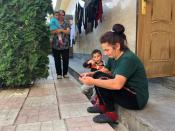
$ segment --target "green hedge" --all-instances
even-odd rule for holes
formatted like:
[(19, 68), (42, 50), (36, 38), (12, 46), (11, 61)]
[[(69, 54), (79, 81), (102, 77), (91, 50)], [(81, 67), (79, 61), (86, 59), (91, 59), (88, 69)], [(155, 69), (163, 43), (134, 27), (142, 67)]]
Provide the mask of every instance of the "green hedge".
[(49, 59), (48, 61), (49, 45), (49, 29), (46, 23), (46, 17), (47, 13), (52, 13), (53, 11), (51, 3), (51, 0), (0, 0), (0, 82), (5, 84), (7, 86), (27, 86), (30, 82), (39, 78), (43, 78), (48, 76), (48, 65)]

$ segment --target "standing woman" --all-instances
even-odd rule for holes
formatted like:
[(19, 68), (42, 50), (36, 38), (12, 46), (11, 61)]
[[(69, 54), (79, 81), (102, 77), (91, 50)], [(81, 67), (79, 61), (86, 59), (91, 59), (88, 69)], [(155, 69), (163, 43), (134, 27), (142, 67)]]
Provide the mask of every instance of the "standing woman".
[(124, 33), (125, 29), (123, 25), (119, 24), (115, 24), (112, 29), (112, 31), (109, 31), (102, 35), (100, 39), (101, 45), (105, 55), (109, 56), (107, 63), (104, 68), (100, 70), (102, 72), (95, 72), (83, 73), (79, 79), (81, 82), (87, 85), (95, 85), (96, 92), (99, 98), (99, 104), (92, 107), (88, 107), (87, 111), (91, 113), (102, 113), (94, 117), (93, 120), (98, 123), (115, 122), (118, 118), (118, 117), (115, 111), (114, 102), (123, 107), (128, 109), (139, 110), (144, 108), (147, 103), (149, 95), (148, 90), (148, 82), (143, 64), (137, 56), (132, 52), (131, 52), (127, 46), (127, 42), (126, 37)]
[[(57, 12), (59, 12), (58, 22), (59, 20), (60, 29), (51, 31), (51, 34), (54, 34), (55, 38), (54, 36), (55, 39), (53, 39), (53, 43), (52, 50), (55, 63), (56, 71), (57, 75), (57, 79), (61, 79), (63, 74), (64, 79), (69, 77), (67, 73), (68, 73), (69, 57), (69, 43), (70, 35), (69, 37), (70, 29), (70, 25), (66, 22), (64, 18), (65, 16), (65, 11), (63, 10), (61, 10)], [(61, 58), (63, 62), (63, 66), (62, 68), (61, 60)], [(58, 39), (58, 33), (60, 37)]]

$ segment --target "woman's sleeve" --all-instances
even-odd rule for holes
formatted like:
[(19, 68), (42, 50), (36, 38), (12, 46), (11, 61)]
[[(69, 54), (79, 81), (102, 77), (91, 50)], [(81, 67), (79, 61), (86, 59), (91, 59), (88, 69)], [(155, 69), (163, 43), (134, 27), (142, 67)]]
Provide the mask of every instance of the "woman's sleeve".
[(128, 59), (126, 58), (122, 60), (117, 68), (118, 69), (114, 69), (116, 70), (116, 74), (121, 75), (127, 78), (131, 77), (137, 69), (137, 63), (132, 59)]

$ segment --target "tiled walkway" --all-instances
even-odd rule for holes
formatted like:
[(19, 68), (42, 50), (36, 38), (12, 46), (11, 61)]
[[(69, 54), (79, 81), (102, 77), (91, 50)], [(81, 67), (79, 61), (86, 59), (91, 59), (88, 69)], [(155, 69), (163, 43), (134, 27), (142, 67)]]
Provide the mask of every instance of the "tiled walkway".
[(87, 113), (86, 108), (91, 105), (87, 98), (81, 93), (80, 88), (80, 84), (75, 81), (72, 77), (65, 79), (57, 80), (54, 67), (52, 58), (50, 56), (50, 63), (49, 68), (50, 66), (49, 72), (50, 74), (47, 80), (38, 80), (32, 88), (28, 89), (16, 89), (0, 90), (0, 131), (114, 131), (108, 124), (99, 124), (93, 123), (92, 118), (92, 114)]

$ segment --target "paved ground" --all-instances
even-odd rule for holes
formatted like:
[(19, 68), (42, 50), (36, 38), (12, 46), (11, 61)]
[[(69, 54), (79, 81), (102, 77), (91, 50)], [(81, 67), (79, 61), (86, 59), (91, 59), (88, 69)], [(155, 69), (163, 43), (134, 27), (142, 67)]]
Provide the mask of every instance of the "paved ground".
[(108, 124), (99, 124), (93, 123), (92, 119), (93, 115), (86, 112), (86, 108), (91, 105), (87, 98), (82, 94), (79, 87), (80, 85), (71, 77), (67, 79), (56, 80), (55, 69), (54, 70), (53, 60), (51, 59), (50, 67), (49, 72), (50, 74), (47, 80), (39, 80), (32, 88), (28, 89), (16, 89), (0, 90), (0, 131), (114, 131)]

